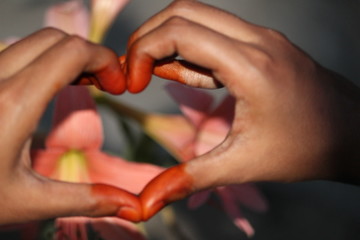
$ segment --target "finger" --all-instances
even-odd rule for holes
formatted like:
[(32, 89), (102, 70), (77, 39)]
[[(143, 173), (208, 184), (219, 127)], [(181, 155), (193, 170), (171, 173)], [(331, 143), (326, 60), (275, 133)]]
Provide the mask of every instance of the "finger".
[[(261, 171), (265, 166), (259, 166), (245, 159), (252, 159), (251, 154), (254, 150), (245, 146), (240, 144), (229, 136), (223, 143), (209, 152), (192, 160), (174, 167), (170, 168), (163, 172), (146, 185), (140, 195), (140, 200), (142, 207), (142, 218), (146, 221), (167, 205), (175, 201), (180, 200), (194, 193), (215, 187), (233, 184), (238, 184), (251, 181), (264, 179), (261, 175), (265, 171)], [(250, 154), (245, 153), (249, 150)]]
[[(186, 61), (169, 58), (154, 62), (155, 65), (153, 70), (153, 74), (164, 79), (176, 81), (182, 83), (190, 82), (188, 84), (194, 87), (215, 88), (224, 87), (217, 80), (213, 78), (210, 70), (197, 66)], [(126, 55), (124, 55), (119, 57), (119, 61), (122, 67), (124, 73), (126, 71)]]
[(124, 190), (111, 186), (103, 184), (82, 184), (68, 183), (49, 180), (41, 177), (36, 178), (25, 178), (27, 181), (20, 181), (19, 177), (14, 185), (10, 184), (11, 188), (8, 192), (14, 194), (6, 196), (5, 203), (12, 203), (6, 205), (0, 217), (0, 223), (13, 223), (37, 220), (68, 216), (87, 216), (91, 217), (110, 216), (116, 216), (128, 220), (136, 222), (141, 221), (141, 206), (138, 198), (134, 195)]
[(186, 165), (182, 164), (171, 168), (165, 171), (150, 182), (144, 189), (141, 193), (139, 198), (142, 206), (142, 219), (146, 221), (147, 220), (168, 204), (177, 200), (184, 198), (189, 195), (193, 192), (193, 180), (191, 176), (186, 172)]
[[(50, 99), (65, 85), (72, 81), (82, 72), (86, 72), (95, 76), (98, 83), (103, 89), (114, 93), (119, 93), (125, 90), (125, 83), (116, 54), (106, 48), (86, 42), (78, 37), (68, 37), (57, 44), (40, 56), (29, 65), (9, 80), (1, 82), (1, 97), (4, 116), (8, 116), (6, 124), (2, 124), (1, 129), (10, 134), (15, 136), (7, 141), (6, 146), (18, 147), (19, 143), (26, 140), (34, 129), (41, 115)], [(11, 129), (18, 129), (13, 133)]]
[[(224, 81), (229, 81), (232, 76), (238, 75), (247, 65), (244, 51), (249, 46), (243, 46), (243, 49), (238, 49), (238, 42), (203, 26), (189, 21), (183, 18), (175, 17), (166, 22), (155, 30), (144, 36), (133, 44), (128, 52), (127, 59), (127, 70), (128, 90), (134, 93), (142, 91), (150, 81), (155, 62), (172, 56), (177, 53), (186, 61), (206, 69), (209, 69), (214, 77), (225, 85)], [(199, 86), (200, 84), (205, 85), (215, 85), (218, 83), (207, 83), (195, 82), (191, 79), (183, 79), (185, 84)], [(179, 32), (184, 33), (181, 38), (177, 37)]]
[(169, 59), (171, 60), (164, 60), (155, 62), (155, 66), (153, 72), (157, 76), (165, 79), (170, 80), (176, 81), (181, 83), (185, 83), (194, 87), (213, 88), (218, 88), (223, 86), (213, 78), (210, 70), (200, 67), (183, 60)]
[(67, 36), (67, 34), (59, 30), (52, 28), (45, 28), (23, 39), (12, 45), (3, 51), (0, 55), (0, 67), (1, 65), (0, 79), (5, 79), (11, 76), (17, 72), (22, 69), (34, 60), (41, 54), (49, 48), (63, 39)]
[(193, 193), (214, 187), (215, 187), (223, 183), (223, 171), (221, 161), (211, 159), (211, 155), (208, 157), (196, 159), (170, 168), (163, 172), (147, 184), (139, 196), (142, 208), (142, 219), (146, 221), (167, 205), (171, 203), (185, 198)]
[(251, 42), (258, 41), (259, 37), (257, 33), (261, 28), (255, 25), (249, 23), (230, 13), (218, 8), (195, 1), (187, 0), (177, 0), (172, 2), (169, 6), (151, 18), (132, 34), (129, 41), (129, 46), (133, 44), (137, 40), (158, 27), (168, 20), (174, 17), (181, 17), (204, 26), (227, 36), (233, 38), (246, 42)]

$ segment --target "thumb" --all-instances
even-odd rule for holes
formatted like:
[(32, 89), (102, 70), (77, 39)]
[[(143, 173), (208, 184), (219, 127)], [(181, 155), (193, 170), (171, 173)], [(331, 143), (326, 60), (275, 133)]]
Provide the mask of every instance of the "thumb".
[(193, 186), (193, 177), (188, 173), (186, 169), (187, 165), (186, 163), (169, 168), (163, 172), (155, 178), (150, 182), (148, 184), (140, 194), (140, 200), (142, 207), (142, 220), (146, 221), (168, 204), (175, 201), (182, 199), (189, 195), (194, 191)]
[[(190, 195), (195, 192), (217, 186), (219, 175), (218, 177), (215, 170), (217, 167), (217, 162), (207, 161), (202, 161), (202, 157), (190, 161), (170, 168), (163, 172), (151, 181), (148, 184), (143, 190), (139, 196), (142, 208), (142, 220), (146, 221), (168, 204), (178, 200), (180, 200)], [(208, 170), (215, 174), (207, 174)]]
[(247, 165), (246, 161), (240, 161), (238, 155), (234, 153), (239, 149), (229, 148), (224, 144), (205, 154), (187, 162), (170, 168), (163, 172), (151, 181), (146, 186), (140, 194), (140, 200), (142, 207), (142, 219), (147, 220), (168, 204), (175, 201), (185, 198), (193, 193), (207, 189), (230, 184), (247, 182), (251, 181), (254, 174), (246, 174), (250, 168)]
[(141, 220), (141, 207), (138, 198), (134, 195), (126, 191), (109, 185), (101, 184), (86, 184), (70, 183), (51, 180), (34, 174), (34, 178), (27, 177), (26, 181), (16, 181), (16, 183), (7, 185), (13, 190), (8, 192), (12, 194), (6, 198), (8, 204), (4, 213), (0, 218), (0, 222), (12, 223), (68, 216), (87, 216), (91, 217), (110, 216), (117, 216), (132, 221), (137, 222)]

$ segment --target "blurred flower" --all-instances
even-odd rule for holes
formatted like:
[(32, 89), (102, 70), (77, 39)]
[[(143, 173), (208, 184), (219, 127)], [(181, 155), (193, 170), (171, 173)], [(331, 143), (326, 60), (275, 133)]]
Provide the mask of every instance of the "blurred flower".
[(25, 223), (23, 224), (13, 224), (0, 226), (0, 239), (9, 239), (9, 236), (12, 236), (12, 239), (31, 240), (38, 240), (39, 224), (35, 223)]
[(7, 46), (8, 45), (3, 42), (0, 42), (0, 52), (6, 48)]
[(4, 50), (8, 47), (8, 44), (4, 41), (0, 41), (0, 52)]
[[(104, 153), (100, 150), (103, 138), (101, 120), (95, 108), (95, 105), (86, 87), (77, 86), (69, 86), (60, 92), (57, 98), (54, 113), (53, 127), (45, 142), (45, 149), (37, 149), (32, 151), (33, 167), (39, 174), (58, 180), (71, 182), (94, 183), (101, 183), (113, 185), (124, 189), (133, 193), (139, 193), (142, 189), (150, 180), (161, 172), (162, 168), (152, 165), (129, 162), (119, 158)], [(57, 233), (57, 239), (87, 239), (87, 233), (91, 230), (98, 233), (103, 239), (144, 239), (142, 235), (137, 231), (135, 225), (123, 220), (111, 217), (92, 219), (84, 217), (70, 217), (56, 219)], [(110, 228), (111, 233), (107, 232)], [(108, 235), (112, 237), (107, 238)]]
[[(222, 101), (218, 106), (214, 108), (214, 97), (202, 91), (177, 84), (169, 84), (166, 89), (179, 105), (183, 115), (176, 115), (147, 114), (119, 103), (107, 100), (107, 105), (111, 107), (115, 110), (138, 121), (143, 128), (145, 132), (166, 149), (177, 159), (182, 162), (190, 160), (211, 150), (222, 142), (226, 137), (230, 129), (233, 119), (235, 102), (232, 96), (226, 95)], [(249, 236), (254, 235), (254, 229), (241, 212), (239, 203), (253, 210), (260, 212), (266, 211), (268, 207), (265, 199), (254, 184), (248, 183), (221, 187), (196, 193), (190, 197), (188, 204), (190, 208), (195, 208), (205, 203), (209, 198), (211, 192), (215, 192), (221, 200), (223, 208), (228, 215), (233, 219), (234, 224), (242, 230)]]
[(70, 34), (77, 34), (96, 43), (101, 43), (106, 33), (118, 14), (129, 1), (129, 0), (91, 0), (90, 11), (90, 15), (88, 9), (82, 0), (69, 0), (69, 1), (57, 4), (49, 8), (45, 16), (45, 26), (58, 28)]
[(4, 50), (9, 46), (17, 42), (20, 39), (17, 37), (7, 37), (7, 38), (0, 41), (0, 52)]
[(115, 19), (118, 14), (129, 1), (130, 0), (91, 0), (91, 29), (89, 39), (94, 42), (98, 43), (102, 42), (106, 32), (109, 28)]
[(76, 34), (84, 38), (87, 38), (89, 34), (89, 25), (90, 19), (88, 10), (84, 4), (82, 0), (72, 0), (64, 2), (54, 5), (47, 9), (45, 16), (45, 27), (54, 27), (60, 29), (69, 34)]

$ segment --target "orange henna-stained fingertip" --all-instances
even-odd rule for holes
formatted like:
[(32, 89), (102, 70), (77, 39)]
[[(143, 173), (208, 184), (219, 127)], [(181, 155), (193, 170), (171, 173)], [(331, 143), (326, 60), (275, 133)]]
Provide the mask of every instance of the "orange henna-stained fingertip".
[(140, 195), (140, 200), (142, 207), (142, 220), (146, 221), (164, 207), (168, 204), (177, 200), (184, 198), (189, 195), (193, 192), (193, 179), (186, 171), (186, 164), (181, 164), (170, 168), (152, 180), (143, 190)]
[(151, 79), (154, 65), (154, 59), (148, 56), (137, 57), (133, 55), (129, 54), (126, 59), (125, 63), (126, 69), (125, 71), (127, 76), (127, 88), (129, 92), (134, 93), (138, 93), (144, 90), (148, 85)]
[(94, 73), (90, 74), (84, 73), (77, 79), (71, 84), (76, 85), (95, 85), (99, 89), (108, 92), (112, 94), (120, 94), (125, 91), (127, 87), (125, 74), (123, 70), (124, 69), (120, 70), (117, 66), (108, 65)]
[(96, 206), (96, 212), (100, 215), (115, 215), (121, 218), (134, 222), (138, 222), (142, 220), (142, 211), (140, 202), (138, 197), (131, 193), (126, 191), (109, 185), (103, 184), (92, 184), (92, 194), (98, 201), (98, 206)]

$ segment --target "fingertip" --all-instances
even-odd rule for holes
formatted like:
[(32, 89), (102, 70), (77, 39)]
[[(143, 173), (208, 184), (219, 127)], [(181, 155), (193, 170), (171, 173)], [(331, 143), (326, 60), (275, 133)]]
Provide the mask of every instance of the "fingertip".
[(166, 206), (165, 202), (163, 201), (148, 201), (145, 206), (142, 206), (142, 221), (146, 221), (148, 220), (163, 208)]
[(116, 215), (117, 216), (123, 219), (125, 219), (134, 222), (139, 222), (143, 220), (142, 216), (142, 212), (141, 209), (139, 209), (132, 207), (125, 206), (120, 208)]
[(98, 74), (99, 79), (97, 84), (95, 84), (98, 88), (107, 92), (111, 94), (117, 95), (121, 94), (125, 92), (127, 87), (126, 80), (126, 78), (123, 72), (118, 70), (113, 71), (107, 70), (109, 71), (105, 71), (102, 73)]
[(98, 200), (96, 208), (96, 215), (113, 215), (130, 221), (137, 222), (141, 221), (142, 217), (142, 211), (140, 202), (137, 196), (131, 193), (126, 191), (109, 185), (101, 184), (92, 184), (92, 193)]
[(127, 81), (128, 84), (127, 89), (130, 93), (135, 94), (142, 92), (147, 86), (148, 84), (143, 83), (145, 82), (139, 83), (135, 83), (137, 82), (133, 83), (135, 82), (129, 78)]
[(144, 90), (150, 83), (154, 66), (154, 59), (148, 56), (144, 56), (140, 57), (134, 51), (133, 49), (133, 53), (130, 53), (123, 64), (123, 68), (125, 69), (127, 81), (127, 88), (130, 93), (138, 93)]
[(131, 72), (128, 74), (126, 82), (127, 82), (127, 88), (129, 92), (134, 94), (139, 93), (145, 89), (149, 84), (151, 79), (151, 74), (147, 74), (145, 70), (141, 72), (138, 71), (134, 73)]
[(110, 87), (103, 89), (106, 91), (111, 94), (115, 95), (119, 95), (124, 93), (126, 90), (127, 89), (126, 86), (125, 80), (121, 79), (111, 85)]
[(141, 193), (139, 198), (142, 208), (142, 217), (145, 222), (147, 220), (154, 215), (169, 203), (185, 198), (193, 192), (193, 181), (191, 176), (186, 173), (184, 164), (182, 164), (177, 166), (170, 168), (152, 180), (144, 189)]

